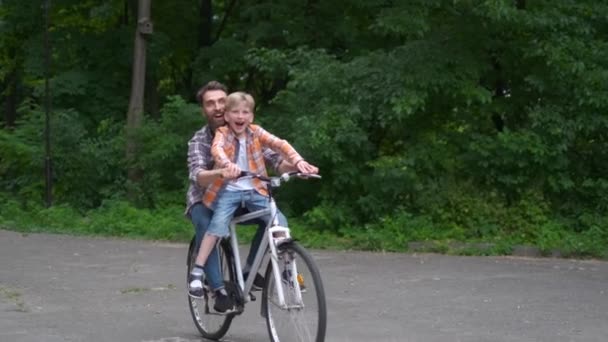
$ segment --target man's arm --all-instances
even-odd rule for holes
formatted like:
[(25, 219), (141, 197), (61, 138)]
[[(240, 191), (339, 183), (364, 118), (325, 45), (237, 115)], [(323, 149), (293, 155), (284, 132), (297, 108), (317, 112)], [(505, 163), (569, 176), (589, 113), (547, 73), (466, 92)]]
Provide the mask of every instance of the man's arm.
[(265, 165), (272, 167), (273, 171), (277, 174), (279, 174), (284, 172), (286, 172), (281, 169), (281, 165), (285, 162), (286, 162), (280, 154), (275, 152), (268, 148), (264, 147), (262, 152), (264, 157)]
[(203, 188), (207, 187), (209, 185), (219, 178), (223, 178), (223, 173), (226, 169), (215, 169), (211, 170), (200, 170), (196, 177), (196, 181), (199, 186)]
[(209, 169), (209, 166), (213, 164), (211, 162), (210, 145), (205, 140), (204, 133), (197, 133), (188, 143), (188, 158), (189, 178), (190, 182), (198, 185), (199, 187), (204, 188), (220, 177), (231, 178), (232, 174), (229, 169)]
[(207, 184), (199, 184), (198, 174), (203, 174), (209, 177), (212, 173), (208, 168), (210, 164), (209, 156), (210, 156), (209, 150), (210, 146), (206, 141), (204, 132), (198, 131), (188, 143), (188, 159), (189, 178), (190, 182), (204, 187)]

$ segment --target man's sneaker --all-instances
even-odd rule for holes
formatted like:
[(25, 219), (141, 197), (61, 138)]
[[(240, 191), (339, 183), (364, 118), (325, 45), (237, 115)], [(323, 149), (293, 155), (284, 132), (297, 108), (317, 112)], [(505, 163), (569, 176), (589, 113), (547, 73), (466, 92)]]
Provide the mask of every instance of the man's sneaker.
[(204, 275), (200, 275), (200, 276), (190, 274), (188, 280), (188, 285), (189, 289), (188, 290), (189, 296), (193, 297), (194, 298), (202, 298), (204, 295), (204, 290), (203, 281)]
[[(284, 269), (282, 273), (283, 283), (287, 285), (292, 288), (294, 287), (293, 278), (291, 275), (291, 270)], [(304, 278), (299, 272), (296, 278), (298, 282), (300, 289), (301, 293), (306, 292), (306, 287), (304, 283)]]
[(230, 313), (236, 311), (234, 300), (226, 294), (225, 289), (215, 290), (215, 302), (213, 306), (214, 310), (220, 313)]
[[(265, 284), (265, 280), (263, 276), (262, 276), (258, 273), (256, 273), (252, 286), (252, 291), (261, 291), (263, 288)], [(250, 273), (244, 273), (242, 277), (246, 280), (249, 274)]]

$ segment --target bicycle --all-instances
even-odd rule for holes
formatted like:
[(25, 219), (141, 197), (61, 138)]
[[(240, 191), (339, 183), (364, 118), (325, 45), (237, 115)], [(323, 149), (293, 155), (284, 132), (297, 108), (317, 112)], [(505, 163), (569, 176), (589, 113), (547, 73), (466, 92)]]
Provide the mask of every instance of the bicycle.
[[(236, 311), (228, 314), (217, 313), (212, 310), (211, 292), (206, 287), (203, 297), (199, 299), (188, 296), (189, 308), (196, 327), (204, 338), (218, 340), (226, 334), (234, 318), (244, 312), (246, 303), (257, 300), (252, 291), (253, 281), (267, 255), (269, 256), (264, 278), (265, 284), (262, 291), (261, 316), (266, 319), (266, 326), (272, 342), (298, 341), (307, 342), (311, 341), (320, 342), (325, 340), (327, 317), (325, 294), (319, 270), (309, 252), (291, 237), (289, 228), (280, 226), (277, 217), (277, 206), (271, 190), (277, 188), (292, 178), (321, 178), (320, 176), (295, 172), (286, 173), (278, 177), (267, 177), (242, 171), (241, 176), (258, 178), (267, 184), (269, 195), (269, 204), (267, 208), (235, 217), (231, 220), (229, 237), (222, 239), (218, 245), (222, 272), (226, 290), (236, 303)], [(270, 219), (265, 229), (265, 233), (247, 278), (243, 278), (239, 252), (236, 225), (270, 214)], [(196, 258), (196, 239), (194, 236), (190, 243), (187, 261), (187, 276)]]

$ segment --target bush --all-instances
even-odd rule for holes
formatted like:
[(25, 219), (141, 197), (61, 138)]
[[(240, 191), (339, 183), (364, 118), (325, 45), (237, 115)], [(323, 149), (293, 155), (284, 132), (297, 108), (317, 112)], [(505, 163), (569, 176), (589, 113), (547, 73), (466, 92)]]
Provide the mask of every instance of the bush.
[(26, 232), (41, 232), (109, 236), (176, 241), (188, 241), (194, 233), (191, 223), (183, 217), (183, 206), (173, 206), (155, 210), (137, 208), (125, 201), (105, 201), (99, 208), (89, 210), (83, 214), (68, 205), (61, 205), (45, 208), (39, 205), (29, 204), (25, 206), (14, 200), (7, 200), (0, 210), (0, 226), (11, 229)]

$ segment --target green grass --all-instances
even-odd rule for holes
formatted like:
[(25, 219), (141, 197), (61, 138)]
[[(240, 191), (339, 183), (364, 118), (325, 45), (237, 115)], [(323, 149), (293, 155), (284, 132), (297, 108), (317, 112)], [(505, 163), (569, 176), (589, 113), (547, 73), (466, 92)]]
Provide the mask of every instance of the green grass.
[(122, 294), (136, 294), (145, 292), (149, 292), (151, 289), (149, 288), (133, 287), (131, 288), (121, 289), (120, 292)]
[[(553, 255), (557, 250), (562, 257), (592, 258), (608, 258), (608, 232), (600, 224), (582, 232), (574, 232), (557, 223), (549, 222), (540, 225), (532, 232), (505, 231), (493, 228), (483, 236), (472, 236), (469, 230), (455, 224), (439, 224), (427, 217), (406, 214), (383, 219), (375, 224), (362, 227), (346, 227), (332, 230), (322, 229), (312, 226), (303, 219), (289, 218), (292, 235), (306, 247), (318, 249), (387, 251), (392, 252), (407, 252), (412, 242), (425, 243), (424, 248), (408, 251), (444, 253), (458, 255), (496, 255), (509, 254), (514, 245), (526, 244), (538, 247), (544, 255)], [(49, 233), (100, 236), (180, 242), (189, 242), (194, 232), (189, 220), (183, 216), (183, 206), (174, 206), (152, 210), (135, 208), (126, 202), (108, 201), (98, 208), (82, 213), (68, 206), (59, 205), (47, 209), (36, 205), (22, 205), (9, 199), (0, 209), (0, 228), (27, 233)], [(239, 227), (239, 239), (242, 244), (250, 243), (256, 227)]]
[(8, 201), (0, 210), (0, 227), (7, 229), (28, 233), (35, 233), (40, 232), (79, 235), (107, 236), (128, 238), (173, 241), (187, 241), (191, 238), (193, 231), (191, 223), (183, 214), (183, 207), (170, 207), (153, 210), (149, 209), (138, 209), (125, 202), (115, 201), (105, 202), (100, 208), (81, 213), (68, 206), (60, 205), (49, 208), (44, 208), (37, 206), (24, 207), (13, 201)]
[(29, 312), (23, 300), (22, 295), (19, 291), (0, 285), (0, 298), (3, 298), (16, 306), (16, 310), (20, 312)]

